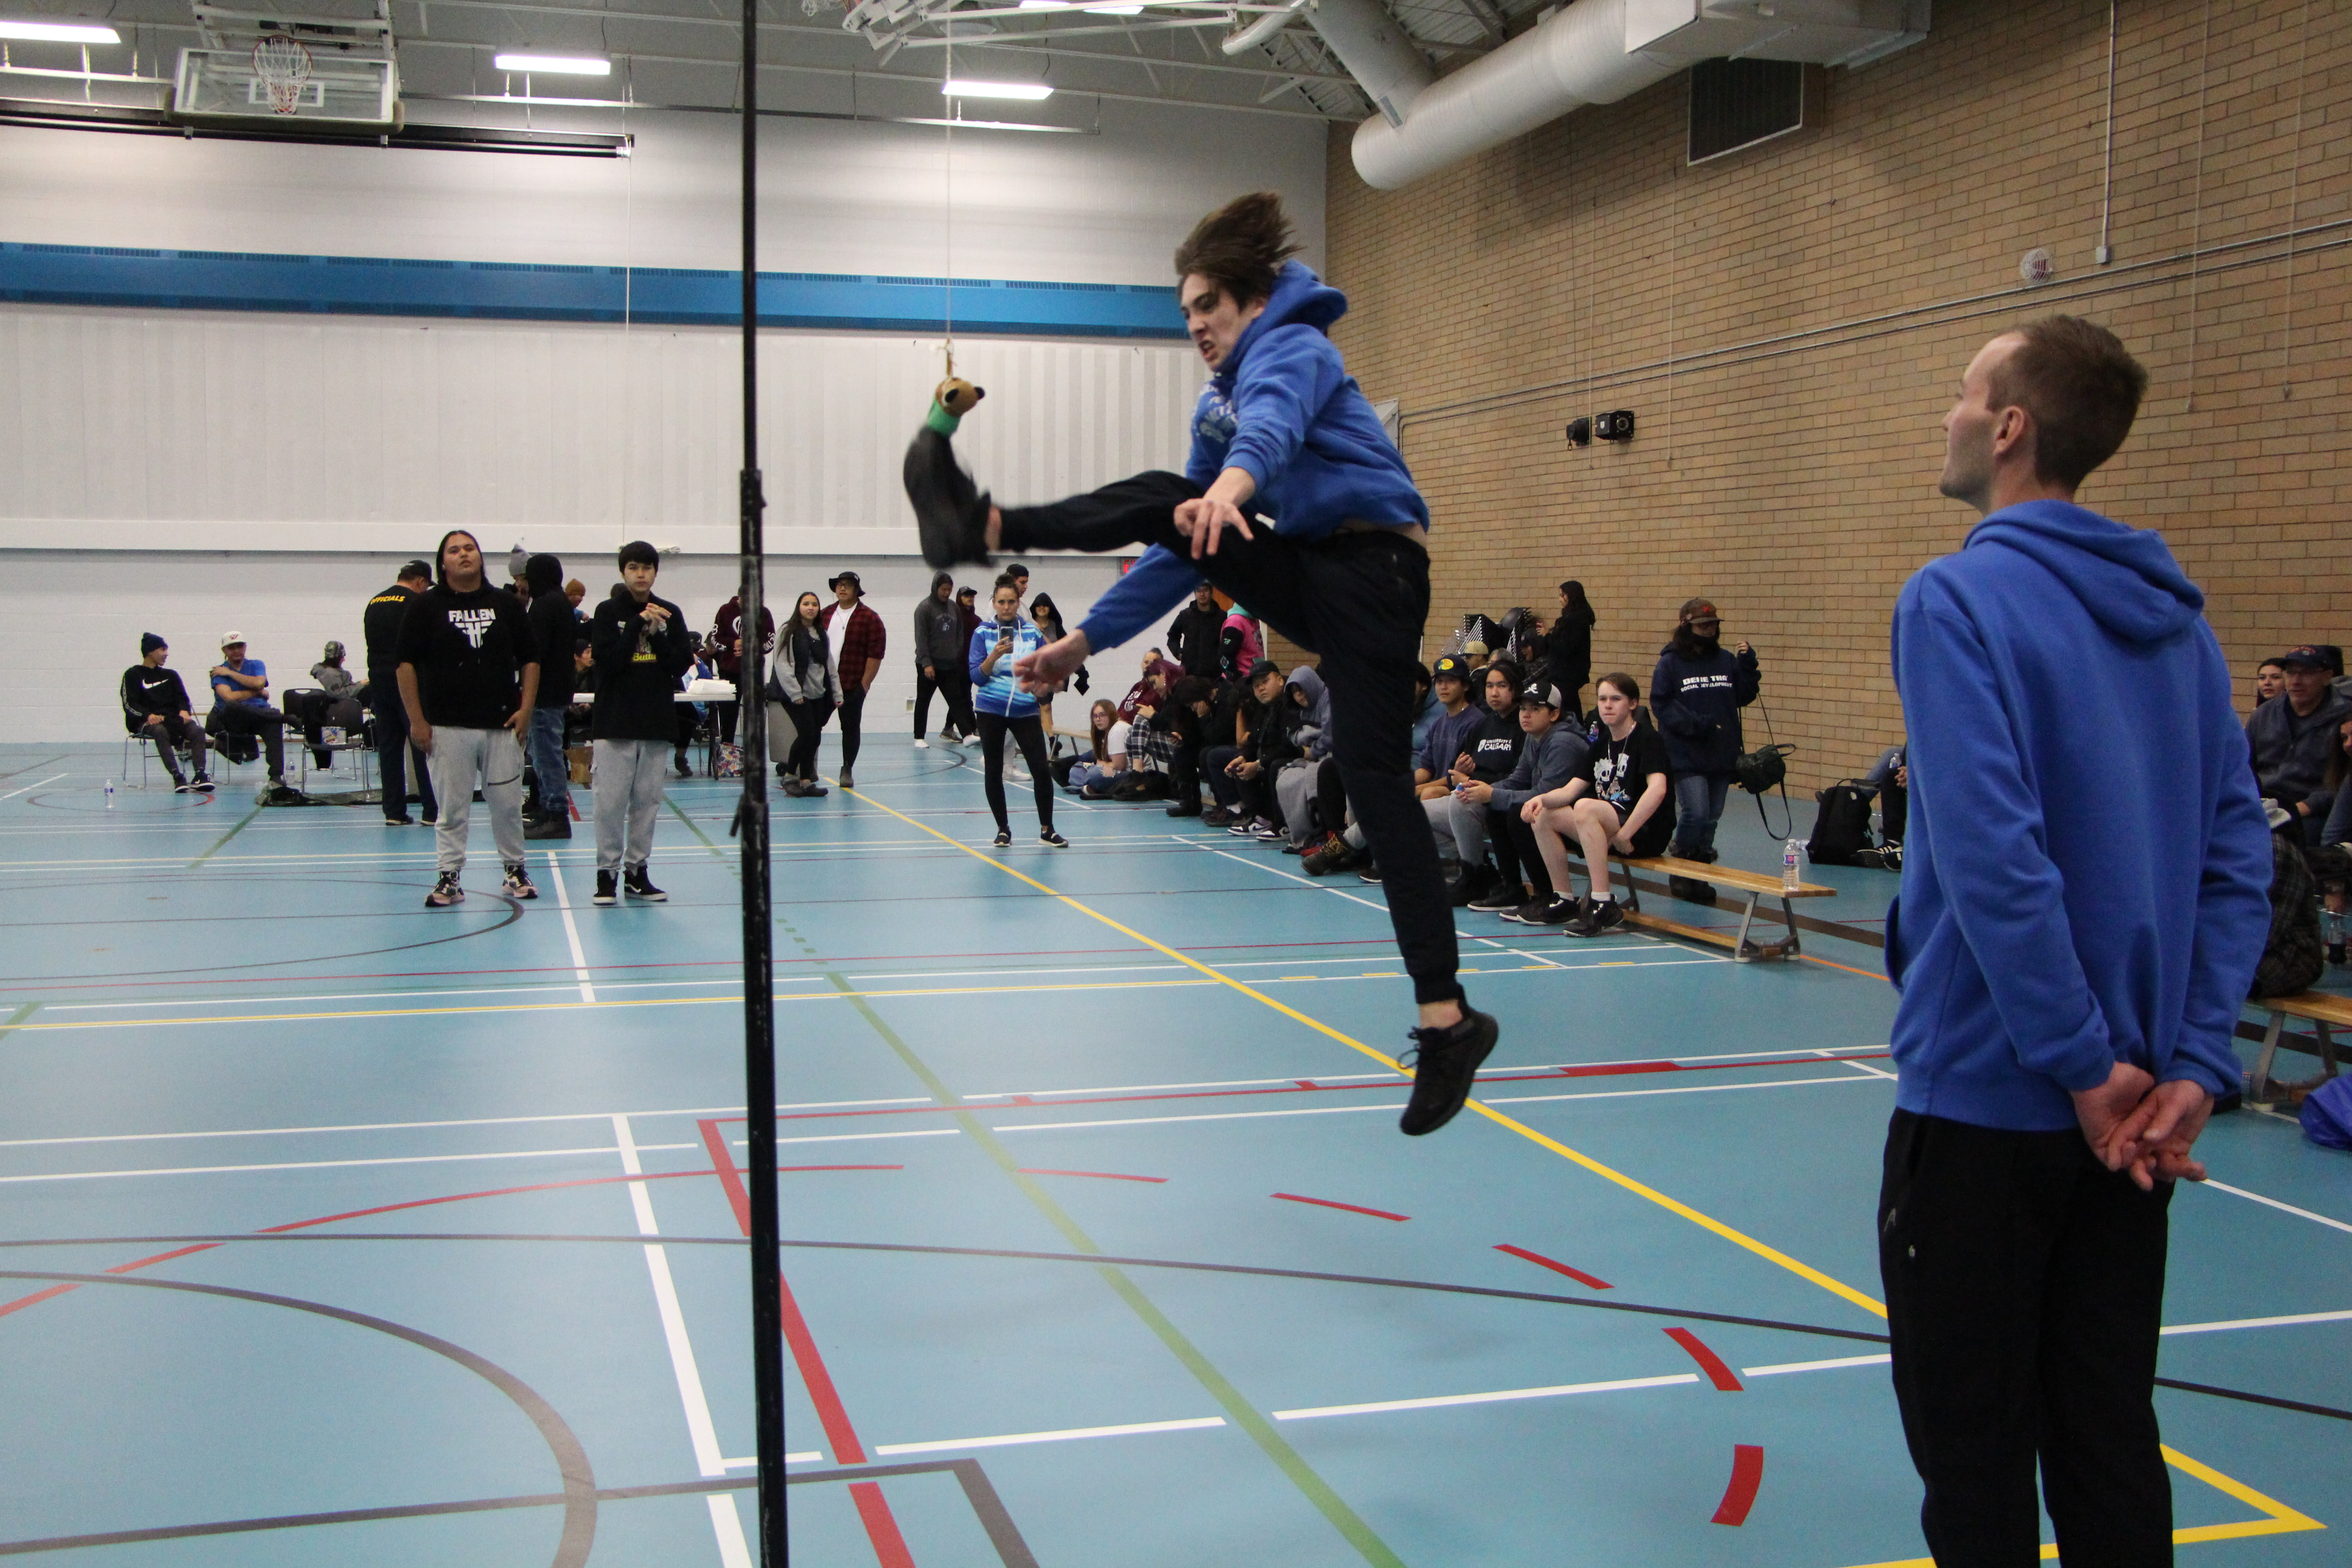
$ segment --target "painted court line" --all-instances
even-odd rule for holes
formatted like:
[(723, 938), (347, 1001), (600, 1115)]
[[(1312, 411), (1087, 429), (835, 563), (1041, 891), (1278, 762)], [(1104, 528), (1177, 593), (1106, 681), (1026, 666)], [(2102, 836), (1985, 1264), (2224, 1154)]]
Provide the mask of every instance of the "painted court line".
[(551, 852), (546, 855), (550, 869), (550, 879), (553, 888), (574, 969), (581, 1002), (593, 1005), (597, 1000), (571, 903), (562, 865), (554, 854)]
[[(698, 1475), (707, 1479), (724, 1476), (726, 1468), (664, 1247), (648, 1243), (643, 1249)], [(624, 1173), (634, 1177), (645, 1173), (626, 1116), (615, 1115), (612, 1120)], [(639, 1234), (650, 1237), (659, 1235), (647, 1190), (641, 1182), (627, 1183)], [(723, 1550), (726, 1525), (713, 1517)]]
[(70, 776), (70, 773), (59, 773), (0, 795), (0, 801), (8, 800)]
[(1223, 1427), (1228, 1424), (1220, 1416), (915, 1443), (878, 1445), (873, 1449), (877, 1456), (886, 1457), (1029, 1445)]
[(1432, 1397), (1315, 1407), (1273, 1412), (1276, 1420), (1286, 1421), (1467, 1405), (1698, 1384), (1699, 1373), (1687, 1373), (1669, 1375)]
[(2352, 1224), (2315, 1213), (2253, 1192), (2208, 1178), (2205, 1182), (2195, 1184), (2225, 1193), (2352, 1235)]
[[(473, 1161), (614, 1155), (617, 1151), (609, 1145), (591, 1148), (499, 1152), (187, 1167), (52, 1173), (0, 1176), (0, 1184), (22, 1184), (80, 1180), (225, 1173), (448, 1163)], [(827, 1140), (798, 1140), (802, 1142), (819, 1142)]]
[(1742, 1375), (1751, 1378), (1887, 1364), (1891, 1364), (1891, 1354), (1879, 1354), (1740, 1368)]

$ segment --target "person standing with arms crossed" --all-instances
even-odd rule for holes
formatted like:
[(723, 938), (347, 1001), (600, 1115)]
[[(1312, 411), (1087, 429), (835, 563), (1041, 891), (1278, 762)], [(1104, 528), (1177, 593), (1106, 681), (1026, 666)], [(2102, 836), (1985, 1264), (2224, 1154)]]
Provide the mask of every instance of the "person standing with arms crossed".
[(1949, 413), (1941, 492), (1986, 514), (1958, 552), (1927, 564), (1905, 586), (1893, 616), (1893, 664), (1910, 740), (1912, 796), (1901, 895), (1887, 918), (1887, 968), (1900, 993), (1891, 1047), (1899, 1075), (1877, 1217), (1895, 1389), (1910, 1450), (1926, 1487), (1921, 1529), (1941, 1568), (2023, 1568), (2040, 1556), (2035, 1471), (2068, 1568), (2141, 1568), (2172, 1562), (2170, 1491), (2153, 1403), (2172, 1184), (2205, 1175), (2190, 1151), (2217, 1097), (2238, 1085), (2233, 1029), (2268, 931), (2272, 855), (2225, 666), (2196, 588), (2155, 531), (2135, 530), (2074, 503), (2075, 490), (2128, 435), (2147, 376), (2111, 331), (2080, 318), (2048, 316), (1991, 340), (1969, 364)]
[(1293, 258), (1300, 249), (1277, 195), (1264, 192), (1239, 198), (1201, 220), (1174, 254), (1181, 311), (1211, 375), (1196, 405), (1185, 472), (1147, 472), (1055, 504), (998, 510), (958, 467), (947, 436), (927, 425), (908, 447), (903, 476), (931, 565), (987, 561), (990, 551), (1056, 548), (1102, 552), (1140, 542), (1151, 546), (1065, 638), (1015, 660), (1024, 688), (1050, 691), (1076, 672), (1092, 648), (1118, 647), (1181, 603), (1202, 579), (1260, 613), (1296, 645), (1320, 654), (1346, 795), (1381, 867), (1394, 931), (1415, 994), (1414, 1087), (1400, 1127), (1410, 1136), (1434, 1131), (1458, 1113), (1500, 1032), (1496, 1020), (1468, 1006), (1459, 979), (1455, 931), (1431, 827), (1412, 794), (1411, 736), (1419, 644), (1429, 609), (1428, 509), (1400, 454), (1327, 334), (1348, 308), (1345, 297)]
[(486, 581), (478, 542), (466, 530), (446, 533), (437, 548), (440, 581), (411, 602), (398, 639), (396, 678), (411, 736), (428, 761), (440, 807), (436, 833), (437, 881), (425, 900), (428, 908), (450, 908), (465, 898), (460, 879), (466, 858), (472, 797), (478, 783), (505, 873), (502, 891), (515, 900), (538, 897), (526, 868), (521, 815), (522, 743), (533, 710), (539, 676), (538, 656), (526, 611), (516, 596)]
[(622, 585), (596, 609), (591, 623), (591, 647), (597, 674), (593, 722), (597, 868), (593, 904), (611, 907), (623, 889), (632, 901), (664, 902), (667, 894), (650, 882), (646, 866), (664, 790), (665, 759), (675, 740), (677, 680), (694, 659), (680, 608), (651, 592), (660, 566), (657, 550), (638, 540), (622, 546), (617, 555)]

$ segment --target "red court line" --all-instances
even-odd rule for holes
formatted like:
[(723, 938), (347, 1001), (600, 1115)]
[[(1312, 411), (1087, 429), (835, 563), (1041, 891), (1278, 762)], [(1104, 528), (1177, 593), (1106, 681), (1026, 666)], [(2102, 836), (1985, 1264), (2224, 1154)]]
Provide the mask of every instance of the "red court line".
[(1706, 1373), (1718, 1391), (1741, 1392), (1744, 1386), (1727, 1364), (1692, 1331), (1678, 1327), (1663, 1331), (1687, 1352)]
[(1736, 1527), (1743, 1524), (1752, 1507), (1760, 1486), (1764, 1450), (1759, 1445), (1735, 1445), (1733, 1470), (1725, 1493), (1711, 1522)]
[(1396, 1222), (1405, 1222), (1411, 1218), (1407, 1215), (1354, 1205), (1285, 1193), (1274, 1193), (1271, 1196), (1276, 1199), (1347, 1211)]
[[(778, 1277), (782, 1332), (838, 1464), (863, 1465), (868, 1459), (812, 1333), (781, 1268)], [(882, 1568), (915, 1568), (910, 1552), (877, 1482), (852, 1483), (849, 1490)], [(748, 1194), (714, 1118), (698, 1121), (717, 1175), (733, 1207), (740, 1228), (748, 1238), (751, 1231)]]
[(1162, 1177), (1086, 1171), (1045, 1169), (1041, 1168), (1019, 1168), (1019, 1173), (1104, 1179), (1152, 1184), (1165, 1184), (1169, 1179)]
[(1613, 1289), (1609, 1283), (1562, 1262), (1510, 1244), (1496, 1244), (1495, 1249), (1537, 1264), (1576, 1280), (1592, 1289), (1604, 1290)]

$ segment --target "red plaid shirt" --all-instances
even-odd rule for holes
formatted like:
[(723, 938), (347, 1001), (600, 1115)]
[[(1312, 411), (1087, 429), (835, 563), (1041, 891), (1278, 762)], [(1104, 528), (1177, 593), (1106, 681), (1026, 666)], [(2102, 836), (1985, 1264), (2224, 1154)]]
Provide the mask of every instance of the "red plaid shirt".
[[(843, 641), (839, 664), (840, 675), (845, 689), (863, 686), (867, 660), (882, 660), (887, 648), (887, 630), (881, 616), (861, 600), (852, 611)], [(840, 607), (837, 604), (824, 607), (817, 625), (829, 634), (830, 623)]]

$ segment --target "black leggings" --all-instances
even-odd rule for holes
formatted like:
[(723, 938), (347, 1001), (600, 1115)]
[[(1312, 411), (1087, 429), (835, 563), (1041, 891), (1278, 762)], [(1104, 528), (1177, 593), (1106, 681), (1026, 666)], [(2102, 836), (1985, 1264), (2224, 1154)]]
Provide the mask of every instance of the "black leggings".
[(1008, 731), (1019, 747), (1030, 773), (1041, 831), (1053, 828), (1054, 785), (1046, 757), (1041, 720), (1034, 714), (1012, 718), (981, 710), (976, 716), (983, 753), (983, 784), (986, 798), (1000, 831), (1010, 832), (1003, 775)]
[(795, 729), (795, 739), (785, 763), (788, 777), (814, 781), (816, 776), (816, 758), (824, 728), (833, 710), (833, 706), (828, 700), (784, 704)]
[(845, 773), (852, 771), (860, 748), (862, 712), (866, 695), (863, 688), (847, 687), (838, 710), (842, 759), (841, 769)]
[[(1421, 545), (1391, 527), (1305, 540), (1262, 529), (1247, 538), (1224, 532), (1216, 553), (1189, 563), (1293, 642), (1321, 656), (1319, 670), (1331, 697), (1335, 754), (1347, 796), (1380, 866), (1396, 938), (1419, 1003), (1460, 999), (1455, 930), (1432, 830), (1413, 790), (1410, 758), (1414, 674), (1430, 600), (1429, 555)], [(1174, 529), (1174, 506), (1203, 492), (1181, 474), (1153, 471), (1046, 506), (1003, 509), (1001, 546), (1008, 555), (1047, 547), (1101, 552), (1136, 543), (1158, 545), (1189, 557), (1191, 542)]]

